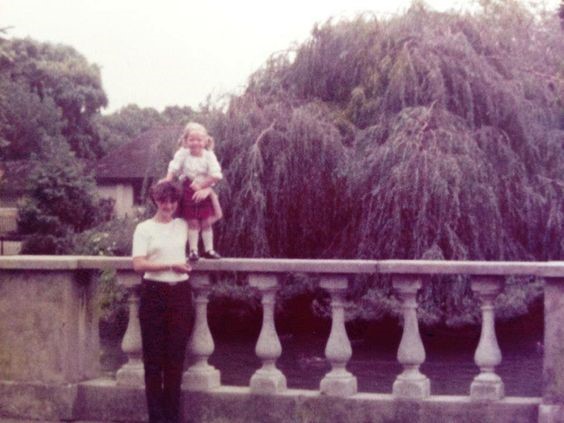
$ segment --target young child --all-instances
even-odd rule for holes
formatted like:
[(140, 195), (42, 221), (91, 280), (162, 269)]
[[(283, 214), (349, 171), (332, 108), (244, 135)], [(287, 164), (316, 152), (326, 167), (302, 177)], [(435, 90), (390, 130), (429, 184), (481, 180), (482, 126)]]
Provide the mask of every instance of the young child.
[(218, 259), (222, 257), (214, 250), (212, 225), (223, 216), (217, 196), (211, 187), (223, 177), (220, 165), (213, 151), (213, 140), (203, 125), (191, 121), (186, 126), (180, 139), (181, 147), (175, 154), (169, 164), (166, 179), (170, 181), (177, 177), (182, 183), (182, 198), (180, 204), (180, 214), (188, 223), (189, 260), (194, 261), (199, 259), (198, 246), (200, 231), (204, 247), (203, 258)]

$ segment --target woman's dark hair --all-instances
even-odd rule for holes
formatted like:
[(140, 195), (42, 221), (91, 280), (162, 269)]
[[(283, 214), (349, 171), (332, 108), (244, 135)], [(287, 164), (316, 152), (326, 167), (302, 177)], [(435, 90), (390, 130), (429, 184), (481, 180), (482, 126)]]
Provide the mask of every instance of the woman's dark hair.
[(168, 199), (174, 202), (178, 202), (180, 200), (181, 194), (179, 189), (175, 183), (170, 181), (162, 181), (153, 185), (150, 190), (150, 197), (154, 204), (158, 201), (163, 201)]

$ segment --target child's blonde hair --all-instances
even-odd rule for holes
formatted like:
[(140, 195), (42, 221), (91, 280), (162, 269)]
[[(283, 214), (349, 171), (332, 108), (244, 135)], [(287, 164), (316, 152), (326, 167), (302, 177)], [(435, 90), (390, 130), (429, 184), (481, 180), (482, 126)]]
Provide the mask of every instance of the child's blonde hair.
[(205, 148), (209, 150), (213, 150), (215, 145), (215, 141), (208, 133), (206, 128), (202, 124), (192, 121), (187, 123), (185, 127), (181, 136), (178, 141), (179, 146), (182, 146), (184, 139), (192, 133), (197, 133), (202, 135), (207, 138), (207, 143)]

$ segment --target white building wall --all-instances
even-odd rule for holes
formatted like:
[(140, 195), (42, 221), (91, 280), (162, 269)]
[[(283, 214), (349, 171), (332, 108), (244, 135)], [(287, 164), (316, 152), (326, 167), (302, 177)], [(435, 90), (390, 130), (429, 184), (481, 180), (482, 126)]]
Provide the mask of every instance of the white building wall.
[(18, 212), (16, 207), (2, 207), (0, 210), (0, 234), (4, 234), (17, 231), (17, 216)]
[(124, 217), (128, 215), (132, 216), (133, 212), (134, 198), (133, 186), (129, 184), (110, 184), (106, 185), (98, 185), (97, 190), (98, 196), (102, 198), (111, 198), (115, 201), (114, 210), (117, 217)]
[(6, 235), (17, 231), (17, 219), (18, 211), (16, 207), (0, 207), (0, 255), (15, 255), (20, 253), (21, 247), (21, 241), (15, 240), (9, 236), (5, 239)]

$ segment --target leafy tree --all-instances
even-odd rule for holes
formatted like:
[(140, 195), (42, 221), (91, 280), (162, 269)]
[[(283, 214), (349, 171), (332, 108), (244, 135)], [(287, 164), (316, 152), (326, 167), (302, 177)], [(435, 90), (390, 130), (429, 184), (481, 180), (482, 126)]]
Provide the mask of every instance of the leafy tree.
[(103, 146), (91, 120), (108, 101), (101, 87), (99, 68), (88, 63), (84, 57), (70, 47), (37, 42), (30, 39), (21, 40), (0, 38), (0, 156), (3, 160), (18, 161), (23, 166), (30, 167), (27, 196), (21, 205), (19, 212), (19, 232), (26, 235), (23, 252), (57, 254), (70, 252), (72, 245), (72, 235), (89, 227), (108, 215), (110, 204), (106, 201), (99, 202), (94, 196), (94, 179), (84, 171), (83, 158), (94, 158), (102, 152)]
[(161, 113), (152, 108), (141, 108), (133, 104), (122, 108), (114, 113), (106, 115), (99, 115), (96, 119), (96, 126), (108, 150), (131, 141), (137, 136), (143, 132), (151, 129), (157, 127), (182, 125), (191, 120), (195, 113), (190, 107), (186, 107), (172, 106), (168, 107)]
[(188, 106), (167, 106), (161, 114), (162, 118), (167, 125), (183, 124), (187, 122), (192, 119), (196, 114), (192, 108)]
[(99, 115), (96, 119), (96, 125), (101, 136), (107, 146), (108, 150), (131, 141), (135, 137), (141, 133), (154, 127), (162, 125), (162, 119), (158, 111), (152, 108), (141, 108), (133, 104), (122, 108), (114, 113), (106, 115)]
[[(241, 116), (251, 117), (255, 116), (260, 125), (235, 128), (230, 125), (240, 123), (229, 121), (224, 134), (218, 138), (224, 140), (217, 148), (225, 170), (226, 181), (224, 186), (220, 185), (220, 196), (231, 205), (225, 208), (226, 221), (230, 222), (221, 233), (225, 243), (237, 254), (259, 256), (292, 257), (319, 257), (331, 242), (340, 217), (337, 204), (345, 192), (339, 173), (345, 158), (345, 151), (340, 139), (339, 131), (325, 115), (325, 111), (322, 104), (309, 104), (294, 108), (277, 103), (262, 108), (251, 99), (243, 104), (239, 102)], [(238, 142), (240, 150), (236, 150)]]
[(26, 85), (19, 82), (0, 78), (0, 158), (7, 160), (21, 160), (28, 159), (32, 153), (36, 151), (45, 137), (56, 137), (61, 135), (63, 123), (60, 110), (50, 98), (42, 100), (38, 95), (30, 91)]
[(84, 166), (75, 156), (63, 138), (46, 138), (37, 153), (32, 155), (32, 166), (28, 181), (28, 194), (19, 208), (18, 227), (21, 234), (27, 235), (22, 246), (22, 253), (41, 254), (64, 254), (71, 252), (73, 234), (89, 228), (100, 222), (110, 204), (100, 203), (94, 196), (94, 178), (85, 172)]
[[(37, 99), (50, 107), (54, 104), (60, 113), (61, 132), (78, 157), (92, 158), (101, 154), (105, 150), (91, 119), (107, 104), (107, 99), (101, 85), (100, 72), (98, 66), (89, 64), (84, 57), (71, 47), (37, 42), (30, 39), (11, 39), (2, 41), (2, 81), (9, 81), (1, 86), (0, 110), (5, 111), (11, 107), (9, 101), (12, 96), (7, 95), (13, 84), (21, 93), (28, 92), (31, 100), (37, 103)], [(8, 134), (0, 133), (4, 141), (21, 143), (20, 139), (10, 138)], [(37, 144), (23, 149), (32, 150), (37, 149)], [(27, 138), (25, 142), (34, 142)]]
[[(562, 259), (562, 193), (564, 169), (561, 109), (563, 89), (561, 63), (564, 52), (556, 15), (536, 15), (514, 2), (491, 2), (479, 13), (464, 15), (432, 12), (416, 4), (405, 15), (382, 21), (370, 16), (316, 26), (310, 39), (296, 50), (274, 57), (251, 77), (245, 94), (232, 99), (223, 120), (210, 122), (227, 180), (221, 194), (228, 224), (219, 228), (219, 240), (229, 254), (254, 256), (436, 259), (537, 260)], [(437, 280), (423, 288), (422, 313), (425, 321), (458, 324), (475, 320), (478, 311), (466, 278), (454, 278), (447, 283)], [(397, 307), (385, 278), (356, 279), (351, 295), (352, 315), (366, 319), (396, 313)], [(504, 302), (513, 313), (522, 313), (540, 294), (535, 281), (511, 280), (512, 291)]]

